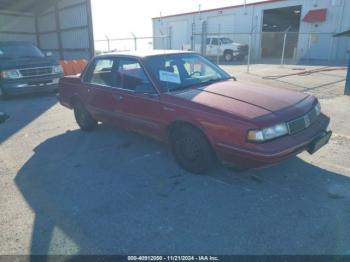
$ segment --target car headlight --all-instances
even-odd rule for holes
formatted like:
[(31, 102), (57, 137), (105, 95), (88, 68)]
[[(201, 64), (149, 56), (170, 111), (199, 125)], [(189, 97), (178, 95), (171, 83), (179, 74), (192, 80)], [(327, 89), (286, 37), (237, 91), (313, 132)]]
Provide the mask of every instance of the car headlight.
[(56, 74), (63, 74), (63, 69), (61, 65), (56, 65), (54, 66), (53, 67), (53, 73)]
[(248, 133), (248, 140), (252, 142), (262, 142), (266, 141), (283, 136), (287, 134), (288, 134), (288, 128), (285, 122), (280, 124), (277, 124), (277, 125), (266, 128), (254, 130), (250, 130)]
[(315, 110), (318, 117), (321, 113), (321, 106), (319, 102), (318, 102), (316, 106), (315, 105)]
[(5, 70), (4, 72), (3, 70), (1, 74), (2, 78), (7, 79), (17, 79), (22, 78), (22, 76), (20, 72), (18, 71), (20, 70)]

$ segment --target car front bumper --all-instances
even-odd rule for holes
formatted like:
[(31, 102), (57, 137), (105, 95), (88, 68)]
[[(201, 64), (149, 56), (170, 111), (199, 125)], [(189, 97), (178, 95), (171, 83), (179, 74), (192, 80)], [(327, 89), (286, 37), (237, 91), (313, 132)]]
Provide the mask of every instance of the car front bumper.
[(21, 79), (14, 81), (3, 81), (1, 82), (1, 86), (4, 92), (8, 95), (17, 95), (34, 93), (45, 92), (50, 92), (56, 90), (58, 87), (60, 76), (49, 76), (51, 77), (46, 77), (31, 79)]
[(253, 148), (235, 146), (222, 143), (216, 143), (216, 151), (219, 158), (225, 165), (232, 166), (237, 166), (245, 168), (258, 168), (273, 165), (296, 155), (306, 150), (312, 153), (314, 153), (328, 142), (332, 133), (331, 131), (327, 131), (330, 121), (328, 117), (322, 114), (319, 118), (313, 125), (297, 134), (291, 136), (287, 136), (264, 143), (253, 145)]

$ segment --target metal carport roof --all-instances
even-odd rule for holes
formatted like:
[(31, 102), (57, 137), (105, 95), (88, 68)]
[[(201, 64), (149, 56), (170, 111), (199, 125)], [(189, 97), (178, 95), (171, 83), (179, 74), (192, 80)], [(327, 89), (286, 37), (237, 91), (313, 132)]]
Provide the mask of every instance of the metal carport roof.
[(0, 0), (0, 10), (4, 10), (16, 12), (23, 12), (36, 13), (42, 11), (55, 4), (59, 0)]
[(342, 32), (334, 35), (334, 37), (338, 37), (345, 36), (350, 37), (350, 30), (349, 30)]

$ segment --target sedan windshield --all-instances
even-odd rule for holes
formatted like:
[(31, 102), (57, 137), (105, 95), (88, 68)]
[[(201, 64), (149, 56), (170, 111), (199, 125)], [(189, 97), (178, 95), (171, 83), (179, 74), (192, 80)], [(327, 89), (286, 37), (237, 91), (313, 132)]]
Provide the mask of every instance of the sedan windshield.
[(43, 53), (36, 47), (34, 45), (25, 43), (22, 43), (18, 44), (0, 45), (0, 59), (7, 59), (12, 58), (10, 59), (17, 58), (44, 57)]
[(161, 87), (165, 91), (176, 91), (182, 89), (199, 86), (216, 82), (228, 80), (232, 78), (227, 73), (211, 62), (198, 54), (190, 53), (180, 54), (159, 56), (155, 56), (146, 58), (148, 67), (152, 74), (158, 81)]

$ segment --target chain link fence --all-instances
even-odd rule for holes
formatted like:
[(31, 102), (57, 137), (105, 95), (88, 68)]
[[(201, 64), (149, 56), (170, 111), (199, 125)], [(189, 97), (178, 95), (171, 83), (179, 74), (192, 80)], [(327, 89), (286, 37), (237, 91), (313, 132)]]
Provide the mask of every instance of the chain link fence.
[(118, 52), (130, 51), (139, 50), (150, 50), (154, 49), (155, 42), (157, 42), (157, 49), (171, 49), (171, 42), (168, 36), (153, 37), (136, 37), (136, 36), (128, 38), (110, 38), (107, 36), (105, 36), (105, 39), (95, 40), (95, 50), (96, 54), (101, 54), (105, 53)]
[(305, 65), (325, 65), (329, 66), (346, 65), (350, 52), (350, 40), (343, 38), (334, 38), (334, 33), (322, 33), (310, 32), (306, 33), (285, 31), (286, 32), (267, 32), (229, 33), (227, 28), (217, 25), (208, 26), (205, 22), (200, 26), (192, 24), (191, 44), (184, 44), (182, 49), (195, 51), (205, 56), (218, 64), (229, 65), (247, 65), (247, 72), (252, 64), (265, 64), (296, 65), (300, 64)]
[(333, 38), (334, 33), (317, 33), (311, 32), (307, 33), (293, 32), (266, 32), (230, 33), (228, 29), (219, 25), (214, 25), (208, 26), (205, 22), (201, 25), (195, 24), (192, 25), (192, 31), (189, 40), (182, 42), (179, 49), (179, 41), (172, 36), (172, 29), (169, 30), (167, 35), (152, 37), (138, 37), (115, 39), (109, 39), (106, 35), (106, 39), (95, 41), (95, 48), (97, 54), (112, 52), (139, 50), (166, 49), (178, 49), (194, 51), (201, 54), (216, 63), (222, 65), (246, 65), (249, 73), (251, 65), (258, 64), (299, 65), (310, 65), (331, 66), (346, 65), (349, 57), (350, 49), (350, 43), (349, 39), (343, 38)]

